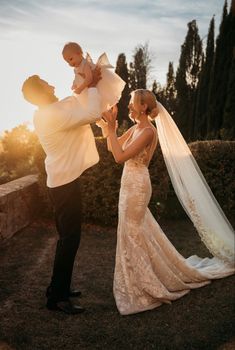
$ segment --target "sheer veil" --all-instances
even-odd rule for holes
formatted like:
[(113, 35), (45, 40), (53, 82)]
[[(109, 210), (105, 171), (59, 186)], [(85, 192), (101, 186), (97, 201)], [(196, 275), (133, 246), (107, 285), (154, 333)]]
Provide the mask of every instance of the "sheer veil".
[(157, 127), (159, 140), (161, 148), (171, 181), (178, 198), (187, 214), (193, 223), (202, 240), (212, 255), (230, 266), (234, 263), (234, 232), (232, 227), (214, 196), (209, 187), (181, 133), (166, 109), (158, 102), (159, 113), (155, 120)]

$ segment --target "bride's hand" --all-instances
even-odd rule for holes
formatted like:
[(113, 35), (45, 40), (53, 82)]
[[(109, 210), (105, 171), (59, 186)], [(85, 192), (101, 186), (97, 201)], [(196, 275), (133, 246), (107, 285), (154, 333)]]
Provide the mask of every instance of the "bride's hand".
[(118, 110), (116, 105), (114, 106), (108, 110), (104, 112), (103, 113), (102, 115), (104, 119), (108, 122), (110, 122), (114, 120), (116, 120), (117, 116), (117, 114)]
[(118, 110), (116, 105), (110, 109), (106, 111), (102, 114), (102, 116), (108, 124), (108, 127), (110, 131), (115, 131), (117, 127), (117, 121), (116, 121)]

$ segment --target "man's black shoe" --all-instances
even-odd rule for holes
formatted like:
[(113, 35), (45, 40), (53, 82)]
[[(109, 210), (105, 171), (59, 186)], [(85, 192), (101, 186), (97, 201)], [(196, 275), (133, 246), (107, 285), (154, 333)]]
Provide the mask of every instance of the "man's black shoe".
[(70, 290), (69, 295), (69, 297), (73, 298), (74, 297), (81, 297), (82, 294), (81, 291), (77, 290)]
[(49, 298), (48, 298), (46, 306), (48, 310), (55, 311), (59, 311), (63, 312), (67, 314), (73, 315), (81, 313), (85, 311), (85, 308), (80, 305), (76, 305), (71, 302), (70, 300), (62, 301), (55, 302), (55, 301)]
[[(81, 297), (82, 294), (81, 291), (77, 290), (70, 290), (69, 295), (69, 297), (73, 298), (77, 297)], [(51, 287), (49, 286), (46, 291), (46, 297), (48, 298), (52, 296), (51, 291)]]

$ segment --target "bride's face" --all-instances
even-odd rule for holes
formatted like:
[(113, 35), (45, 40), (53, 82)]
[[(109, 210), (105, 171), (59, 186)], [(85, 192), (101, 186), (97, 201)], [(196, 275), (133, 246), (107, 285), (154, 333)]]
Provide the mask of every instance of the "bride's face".
[(132, 95), (128, 106), (129, 111), (129, 115), (132, 120), (137, 121), (140, 114), (140, 106), (136, 98), (135, 99), (135, 95)]

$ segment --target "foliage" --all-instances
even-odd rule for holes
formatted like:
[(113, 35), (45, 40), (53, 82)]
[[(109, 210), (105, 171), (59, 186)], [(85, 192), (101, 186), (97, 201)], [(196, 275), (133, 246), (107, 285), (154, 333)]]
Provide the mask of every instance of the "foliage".
[[(232, 49), (233, 51), (233, 56), (229, 74), (229, 79), (227, 89), (226, 99), (224, 108), (222, 129), (220, 130), (220, 134), (222, 139), (227, 139), (227, 140), (235, 138), (235, 50), (234, 45)], [(233, 17), (232, 17), (230, 13), (230, 21), (233, 21), (233, 25), (231, 27), (231, 31), (230, 33), (231, 37), (235, 38), (235, 13)]]
[(124, 53), (120, 53), (118, 57), (116, 65), (116, 69), (115, 71), (126, 83), (120, 100), (118, 104), (118, 118), (119, 124), (122, 124), (125, 120), (125, 122), (129, 123), (128, 112), (128, 103), (130, 98), (129, 79), (129, 74), (126, 59), (126, 57)]
[(215, 139), (231, 140), (235, 140), (235, 53), (234, 49), (235, 27), (235, 20), (234, 1), (231, 2), (231, 8), (229, 12), (227, 10), (227, 1), (225, 1), (219, 33), (216, 39), (216, 46), (214, 43), (214, 16), (211, 20), (207, 37), (207, 44), (203, 51), (202, 42), (204, 40), (199, 37), (197, 25), (195, 20), (188, 23), (188, 32), (181, 48), (181, 53), (178, 66), (176, 70), (176, 76), (174, 76), (173, 67), (170, 61), (167, 76), (167, 85), (162, 87), (155, 79), (152, 89), (159, 101), (168, 109), (187, 141)]
[(202, 63), (203, 56), (202, 51), (202, 43), (200, 37), (198, 33), (198, 28), (195, 20), (188, 23), (188, 31), (184, 42), (181, 48), (181, 53), (179, 63), (176, 74), (177, 105), (176, 106), (175, 120), (183, 135), (186, 140), (189, 140), (192, 133), (193, 127), (194, 101)]
[[(81, 181), (83, 197), (83, 213), (85, 222), (113, 226), (117, 225), (118, 209), (118, 200), (121, 175), (123, 166), (115, 163), (111, 153), (107, 151), (106, 140), (99, 136), (96, 140), (98, 150), (100, 157), (100, 163), (85, 171), (81, 177)], [(235, 142), (229, 141), (202, 141), (189, 144), (190, 148), (215, 196), (222, 207), (226, 214), (230, 218), (235, 209)], [(154, 216), (159, 220), (161, 218), (175, 218), (184, 217), (185, 214), (177, 198), (171, 185), (169, 177), (159, 145), (153, 157), (150, 167), (150, 173), (152, 185), (152, 196), (149, 207)], [(53, 214), (45, 185), (45, 174), (43, 160), (40, 149), (36, 158), (41, 175), (41, 197), (44, 201), (44, 212), (47, 216)]]
[[(231, 7), (229, 14), (227, 10), (227, 2), (225, 0), (219, 34), (216, 39), (216, 46), (214, 35), (214, 16), (211, 20), (209, 27), (205, 48), (203, 48), (203, 39), (200, 38), (196, 20), (193, 20), (188, 23), (188, 29), (181, 51), (178, 67), (176, 69), (176, 75), (174, 72), (173, 62), (169, 62), (168, 71), (166, 77), (166, 85), (162, 87), (156, 78), (152, 85), (152, 90), (155, 94), (157, 98), (167, 109), (173, 118), (187, 141), (214, 139), (235, 140), (235, 122), (234, 118), (235, 114), (235, 67), (234, 60), (235, 14)], [(143, 45), (139, 43), (134, 50), (132, 61), (128, 65), (124, 52), (118, 56), (116, 72), (128, 83), (125, 88), (121, 99), (118, 105), (119, 109), (118, 118), (120, 123), (130, 125), (127, 106), (130, 92), (136, 89), (142, 88), (146, 88), (151, 67), (152, 55), (147, 44)]]
[(0, 154), (0, 167), (1, 171), (0, 178), (0, 184), (28, 174), (34, 173), (37, 171), (34, 162), (34, 156), (35, 150), (38, 146), (38, 140), (36, 134), (28, 129), (26, 125), (19, 125), (10, 131), (6, 131), (3, 136), (1, 140), (2, 151)]
[(130, 67), (130, 79), (129, 86), (131, 91), (138, 89), (145, 89), (147, 84), (147, 80), (149, 73), (151, 69), (151, 56), (147, 42), (145, 45), (139, 45), (135, 48), (133, 58), (133, 62), (131, 62)]
[(214, 56), (214, 16), (211, 20), (208, 34), (207, 38), (206, 55), (205, 59), (202, 65), (202, 69), (200, 73), (199, 82), (197, 91), (196, 102), (195, 100), (196, 106), (194, 118), (194, 129), (192, 130), (193, 138), (197, 138), (202, 139), (206, 136), (207, 132), (207, 121), (208, 103), (209, 89), (210, 83), (212, 76), (212, 71)]
[[(118, 199), (122, 169), (122, 165), (116, 164), (111, 153), (107, 151), (106, 140), (101, 137), (96, 138), (98, 151), (100, 155), (100, 162), (96, 165), (83, 173), (81, 179), (84, 207), (84, 221), (97, 223), (105, 225), (117, 225), (118, 203)], [(45, 154), (34, 132), (30, 131), (24, 126), (20, 126), (6, 133), (2, 140), (3, 149), (0, 166), (4, 169), (1, 173), (0, 181), (2, 183), (27, 174), (39, 172), (39, 200), (42, 204), (43, 211), (42, 214), (48, 216), (52, 216), (52, 207), (48, 195), (46, 184), (46, 176), (44, 162)], [(231, 141), (205, 141), (190, 143), (190, 147), (209, 185), (226, 214), (230, 215), (235, 209), (235, 142)], [(150, 164), (150, 172), (153, 190), (150, 205), (150, 209), (155, 217), (158, 219), (162, 217), (173, 218), (182, 216), (184, 213), (174, 193), (161, 152), (159, 145)], [(119, 134), (123, 132), (122, 127), (118, 131)]]
[(190, 146), (191, 150), (194, 155), (205, 178), (217, 200), (225, 212), (231, 219), (235, 212), (235, 141), (226, 141), (215, 140), (211, 141), (194, 142)]
[[(234, 36), (234, 32), (235, 18), (231, 11), (228, 14), (227, 9), (227, 1), (225, 1), (223, 12), (222, 21), (221, 21), (219, 34), (216, 41), (216, 47), (215, 56), (212, 73), (212, 77), (209, 88), (209, 110), (207, 119), (208, 123), (208, 135), (210, 135), (210, 138), (216, 138), (220, 137), (220, 129), (223, 128), (223, 124), (224, 110), (228, 94), (235, 94), (234, 85), (229, 82), (230, 69), (232, 64), (233, 56)], [(234, 110), (230, 112), (233, 119), (234, 121)], [(230, 92), (228, 89), (230, 86), (232, 89)]]

